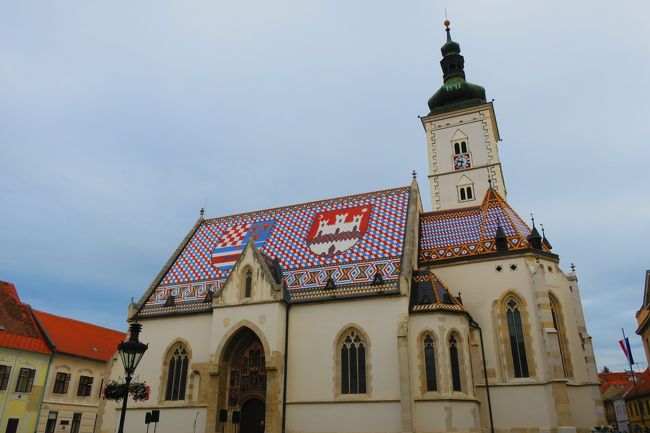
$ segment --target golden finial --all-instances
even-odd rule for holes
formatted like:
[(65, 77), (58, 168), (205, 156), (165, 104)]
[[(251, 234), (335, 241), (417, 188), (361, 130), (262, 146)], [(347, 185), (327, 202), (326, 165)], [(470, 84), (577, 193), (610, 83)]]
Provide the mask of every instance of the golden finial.
[(448, 28), (449, 30), (450, 22), (447, 18), (444, 22), (444, 24), (447, 30)]

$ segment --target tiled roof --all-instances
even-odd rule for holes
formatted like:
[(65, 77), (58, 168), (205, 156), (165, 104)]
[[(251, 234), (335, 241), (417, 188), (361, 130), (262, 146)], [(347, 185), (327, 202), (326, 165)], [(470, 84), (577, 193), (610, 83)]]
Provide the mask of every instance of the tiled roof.
[(647, 369), (639, 375), (637, 375), (636, 382), (636, 386), (632, 386), (627, 389), (624, 395), (625, 399), (634, 399), (638, 396), (642, 396), (650, 394), (650, 369)]
[(428, 270), (421, 270), (419, 271), (414, 271), (412, 279), (411, 304), (411, 311), (416, 312), (442, 310), (460, 312), (465, 312), (467, 311), (458, 297), (453, 296), (447, 287), (437, 275)]
[(116, 353), (118, 343), (124, 341), (126, 334), (121, 332), (68, 318), (58, 316), (44, 312), (35, 310), (34, 313), (55, 347), (56, 352), (107, 362)]
[[(506, 235), (509, 250), (516, 250), (529, 248), (529, 244), (526, 238), (530, 234), (531, 230), (519, 216), (495, 190), (490, 188), (487, 192), (481, 205), (473, 207), (425, 213), (420, 216), (420, 231), (419, 260), (421, 264), (430, 263), (436, 261), (486, 254), (496, 252), (495, 235), (499, 224)], [(548, 248), (544, 246), (544, 251), (549, 252)]]
[(0, 325), (5, 329), (0, 331), (0, 346), (15, 349), (50, 354), (51, 351), (33, 316), (29, 305), (22, 303), (19, 298), (14, 285), (0, 280)]
[[(409, 187), (399, 188), (308, 203), (292, 206), (205, 220), (200, 223), (156, 288), (147, 299), (138, 315), (142, 316), (205, 310), (210, 308), (209, 304), (202, 302), (208, 291), (219, 291), (242, 250), (251, 241), (266, 257), (277, 260), (281, 268), (288, 297), (293, 303), (335, 296), (355, 296), (396, 291), (402, 256), (410, 191)], [(377, 272), (381, 273), (385, 284), (379, 290), (371, 284)], [(170, 294), (175, 297), (174, 307), (163, 307)], [(330, 278), (335, 282), (336, 288), (324, 288)]]

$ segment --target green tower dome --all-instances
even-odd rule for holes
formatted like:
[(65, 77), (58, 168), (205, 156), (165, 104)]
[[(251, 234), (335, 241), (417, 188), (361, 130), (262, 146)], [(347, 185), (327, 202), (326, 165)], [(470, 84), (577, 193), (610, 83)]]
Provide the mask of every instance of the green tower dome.
[(444, 84), (428, 101), (429, 111), (429, 115), (450, 111), (465, 107), (481, 104), (486, 102), (485, 89), (481, 86), (470, 83), (465, 80), (464, 63), (464, 59), (460, 52), (460, 45), (451, 39), (449, 24), (448, 19), (445, 22), (447, 37), (446, 43), (441, 48), (441, 52), (443, 57), (440, 62), (443, 73)]

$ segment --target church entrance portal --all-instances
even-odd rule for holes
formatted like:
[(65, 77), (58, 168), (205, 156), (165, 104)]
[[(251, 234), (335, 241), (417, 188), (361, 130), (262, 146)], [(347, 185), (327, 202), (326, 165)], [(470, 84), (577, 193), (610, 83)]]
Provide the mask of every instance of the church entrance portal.
[[(226, 346), (223, 354), (221, 367), (224, 374), (220, 375), (222, 382), (219, 388), (225, 391), (219, 403), (220, 407), (228, 410), (230, 420), (235, 412), (240, 412), (240, 419), (237, 433), (265, 433), (265, 429), (267, 377), (266, 362), (264, 348), (258, 336), (249, 328), (243, 327), (232, 337)], [(224, 433), (234, 433), (233, 425), (229, 422)]]
[(264, 433), (265, 404), (262, 401), (256, 398), (248, 399), (242, 406), (241, 411), (241, 433)]

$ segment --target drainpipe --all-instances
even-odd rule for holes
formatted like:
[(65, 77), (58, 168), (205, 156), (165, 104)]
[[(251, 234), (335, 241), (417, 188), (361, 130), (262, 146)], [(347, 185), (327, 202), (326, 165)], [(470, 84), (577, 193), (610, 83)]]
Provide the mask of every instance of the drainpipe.
[(488, 409), (490, 421), (490, 429), (491, 433), (495, 433), (494, 426), (493, 416), (490, 393), (487, 371), (485, 356), (483, 339), (482, 330), (478, 323), (471, 317), (468, 312), (469, 321), (472, 328), (478, 329), (479, 333), (481, 348), (482, 361), (484, 374), (484, 378), (487, 397)]
[(291, 304), (287, 302), (285, 312), (285, 331), (284, 352), (283, 391), (282, 416), (282, 433), (285, 433), (286, 425), (286, 408), (287, 404), (286, 402), (287, 394), (288, 358), (289, 315)]
[(49, 358), (45, 379), (41, 395), (41, 402), (38, 409), (36, 420), (36, 425), (33, 433), (37, 433), (38, 427), (40, 416), (43, 406), (43, 402), (48, 382), (49, 374), (54, 357), (54, 353), (52, 353)]

